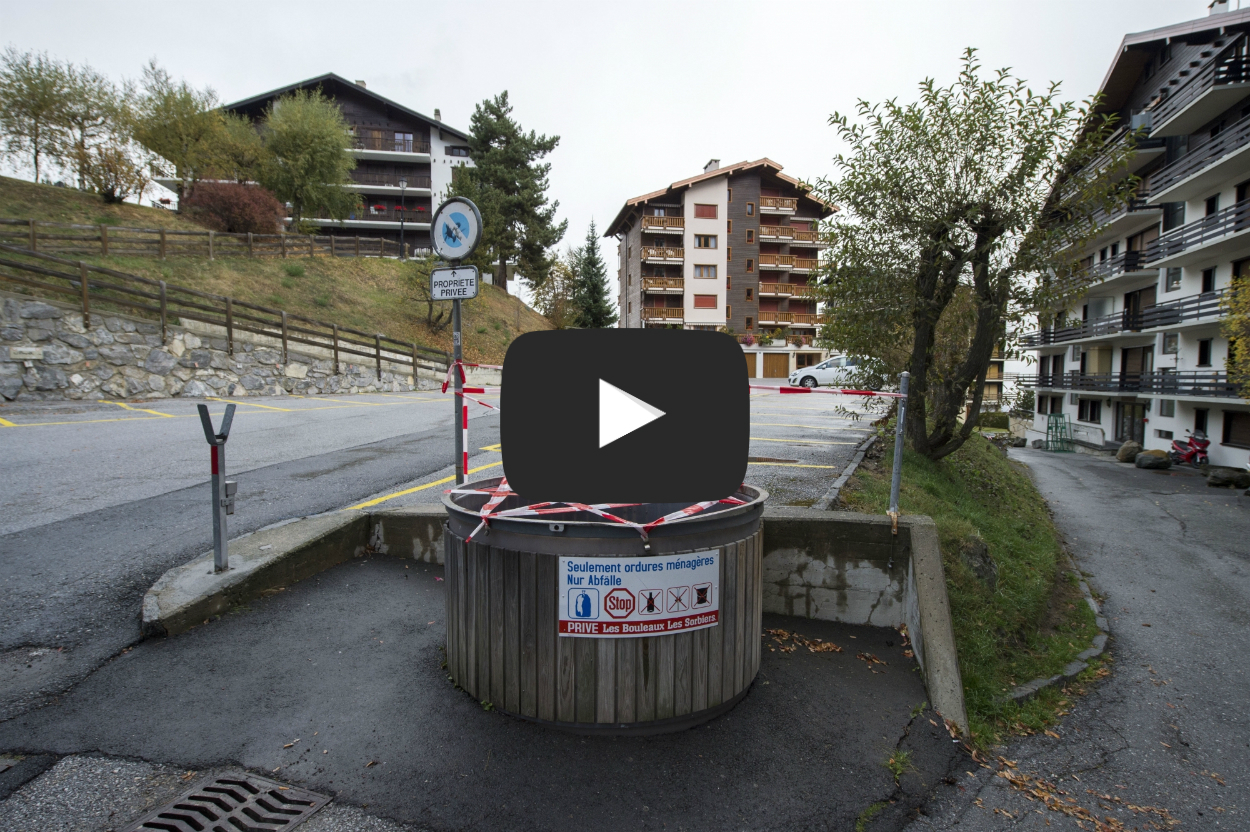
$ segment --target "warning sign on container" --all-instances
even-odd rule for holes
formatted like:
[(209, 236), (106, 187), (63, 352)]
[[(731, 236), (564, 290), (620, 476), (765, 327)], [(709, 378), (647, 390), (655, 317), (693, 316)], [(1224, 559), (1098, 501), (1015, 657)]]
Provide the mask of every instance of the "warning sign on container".
[(558, 635), (588, 637), (639, 637), (694, 630), (715, 626), (719, 621), (719, 556), (716, 549), (693, 554), (632, 558), (560, 557), (558, 578), (559, 616)]

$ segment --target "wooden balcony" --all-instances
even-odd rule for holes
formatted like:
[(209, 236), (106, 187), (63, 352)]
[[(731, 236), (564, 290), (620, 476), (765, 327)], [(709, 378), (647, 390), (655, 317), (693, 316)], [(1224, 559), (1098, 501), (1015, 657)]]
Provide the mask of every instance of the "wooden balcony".
[(416, 174), (405, 176), (399, 174), (366, 172), (354, 170), (349, 173), (349, 178), (358, 185), (400, 189), (400, 179), (405, 181), (405, 187), (410, 190), (431, 189), (431, 176), (422, 174)]
[(819, 265), (818, 259), (814, 258), (806, 258), (796, 257), (794, 262), (793, 269), (799, 271), (809, 272), (818, 269)]
[(796, 233), (794, 229), (787, 225), (761, 225), (758, 231), (758, 235), (761, 240), (773, 239), (776, 240), (789, 240), (793, 239)]
[(644, 306), (642, 309), (642, 318), (645, 320), (659, 320), (680, 321), (684, 319), (684, 309), (680, 307), (674, 308)]
[(816, 298), (816, 287), (808, 284), (792, 284), (793, 291), (791, 293), (794, 298)]
[(761, 196), (759, 206), (761, 213), (787, 214), (793, 214), (797, 209), (798, 198), (790, 198), (766, 196)]
[(760, 296), (764, 296), (787, 297), (793, 294), (796, 288), (795, 284), (775, 282), (766, 282), (760, 281), (758, 292)]
[(795, 230), (793, 234), (793, 244), (800, 244), (820, 246), (826, 245), (820, 240), (819, 232), (812, 230)]
[(684, 291), (684, 280), (681, 278), (663, 277), (642, 277), (642, 284), (643, 291), (647, 292), (670, 293), (675, 292), (679, 293)]
[(643, 262), (681, 262), (684, 258), (684, 249), (672, 247), (655, 247), (645, 246), (641, 248), (640, 255)]
[(760, 310), (759, 315), (759, 323), (762, 325), (788, 325), (793, 321), (794, 313), (773, 311)]
[(759, 257), (759, 267), (762, 269), (773, 269), (788, 270), (793, 268), (796, 258), (792, 255), (768, 254), (761, 253)]
[(641, 222), (643, 232), (660, 233), (681, 233), (684, 229), (684, 217), (652, 216), (643, 216)]
[(804, 313), (790, 313), (792, 316), (792, 323), (796, 326), (809, 326), (814, 327), (819, 323), (823, 323), (822, 316), (816, 314)]
[(409, 153), (430, 154), (430, 143), (418, 139), (408, 140), (370, 136), (351, 136), (351, 148), (359, 150), (370, 150), (403, 153)]

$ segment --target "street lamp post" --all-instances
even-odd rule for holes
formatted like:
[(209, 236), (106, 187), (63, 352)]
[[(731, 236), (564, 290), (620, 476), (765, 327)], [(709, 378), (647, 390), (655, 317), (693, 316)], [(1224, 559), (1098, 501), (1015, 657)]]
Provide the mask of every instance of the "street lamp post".
[(404, 226), (406, 209), (405, 204), (406, 178), (399, 178), (399, 185), (401, 192), (400, 221), (400, 254), (401, 260), (406, 260), (406, 253), (404, 245)]

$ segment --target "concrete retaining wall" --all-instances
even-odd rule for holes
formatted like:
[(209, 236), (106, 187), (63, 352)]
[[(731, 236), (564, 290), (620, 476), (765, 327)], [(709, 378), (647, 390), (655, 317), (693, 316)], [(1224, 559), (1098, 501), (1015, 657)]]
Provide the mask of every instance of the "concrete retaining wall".
[(91, 328), (84, 327), (82, 312), (69, 305), (0, 292), (0, 395), (6, 400), (82, 400), (135, 397), (145, 398), (267, 395), (412, 391), (432, 388), (442, 381), (442, 374), (422, 369), (414, 379), (411, 368), (383, 360), (380, 381), (373, 361), (353, 357), (353, 364), (342, 360), (336, 375), (330, 350), (294, 345), (283, 364), (280, 339), (241, 332), (236, 333), (234, 355), (228, 353), (224, 329), (207, 325), (170, 326), (163, 344), (158, 323), (116, 314), (91, 314)]

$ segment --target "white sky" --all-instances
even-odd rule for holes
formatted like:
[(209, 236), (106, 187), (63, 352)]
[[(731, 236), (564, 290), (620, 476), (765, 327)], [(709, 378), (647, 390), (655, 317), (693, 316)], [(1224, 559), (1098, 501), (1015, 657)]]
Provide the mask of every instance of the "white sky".
[[(802, 179), (831, 174), (837, 144), (826, 119), (834, 110), (852, 114), (857, 100), (911, 99), (924, 76), (951, 83), (965, 45), (978, 47), (985, 68), (1009, 67), (1036, 87), (1061, 80), (1066, 97), (1084, 99), (1096, 91), (1124, 35), (1205, 16), (1208, 0), (962, 0), (868, 0), (760, 2), (500, 2), (268, 3), (73, 2), (0, 0), (0, 43), (89, 64), (115, 78), (140, 76), (142, 65), (153, 56), (172, 73), (197, 86), (212, 86), (226, 103), (330, 71), (367, 82), (368, 88), (429, 116), (438, 107), (445, 122), (467, 131), (474, 103), (507, 89), (522, 127), (562, 137), (552, 156), (551, 194), (570, 223), (566, 242), (581, 243), (591, 218), (605, 225), (626, 199), (700, 172), (709, 157), (731, 162), (768, 156)], [(615, 243), (604, 240), (611, 272), (615, 267)]]

